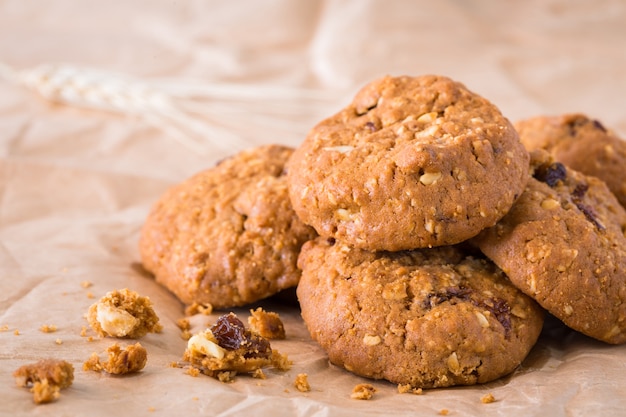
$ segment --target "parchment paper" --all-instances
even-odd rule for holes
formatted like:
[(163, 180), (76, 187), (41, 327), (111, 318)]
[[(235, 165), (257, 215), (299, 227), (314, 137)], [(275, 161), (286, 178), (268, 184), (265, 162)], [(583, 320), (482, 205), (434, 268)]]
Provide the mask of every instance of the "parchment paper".
[[(512, 120), (538, 115), (578, 111), (597, 118), (624, 138), (626, 134), (626, 52), (626, 5), (619, 0), (580, 1), (532, 0), (521, 2), (471, 1), (318, 1), (260, 0), (245, 2), (199, 1), (46, 1), (0, 0), (0, 62), (17, 71), (56, 62), (123, 73), (141, 80), (162, 80), (199, 85), (227, 85), (226, 95), (213, 95), (203, 114), (195, 114), (206, 126), (220, 128), (195, 139), (197, 147), (190, 147), (173, 136), (165, 124), (134, 114), (127, 115), (49, 102), (9, 77), (0, 78), (0, 329), (0, 415), (126, 416), (135, 415), (247, 415), (270, 416), (437, 415), (445, 411), (457, 416), (617, 416), (626, 414), (626, 347), (605, 345), (571, 331), (555, 320), (549, 320), (538, 343), (520, 369), (506, 378), (481, 386), (428, 390), (421, 395), (398, 394), (395, 384), (372, 382), (378, 391), (369, 402), (349, 399), (353, 386), (367, 381), (329, 364), (322, 350), (309, 338), (296, 306), (272, 300), (257, 304), (281, 314), (289, 338), (272, 344), (295, 363), (289, 372), (266, 371), (266, 380), (240, 376), (228, 385), (204, 376), (193, 378), (169, 363), (180, 360), (186, 345), (175, 322), (183, 316), (183, 305), (138, 268), (137, 236), (150, 207), (167, 188), (245, 146), (282, 142), (296, 147), (316, 121), (339, 110), (364, 83), (383, 75), (439, 73), (455, 78), (496, 104)], [(107, 291), (127, 287), (151, 298), (165, 330), (141, 339), (150, 356), (145, 370), (131, 377), (114, 377), (81, 370), (92, 351), (101, 353), (116, 340), (81, 337), (87, 308)], [(11, 373), (21, 365), (49, 357), (68, 360), (76, 367), (75, 382), (52, 404), (35, 406), (27, 389), (16, 387)], [(312, 391), (302, 394), (292, 385), (297, 373), (308, 373)], [(218, 316), (193, 316), (194, 331), (200, 330)], [(481, 404), (482, 395), (493, 393), (495, 403)], [(58, 326), (55, 333), (40, 332), (41, 325)], [(248, 308), (234, 310), (245, 319)]]

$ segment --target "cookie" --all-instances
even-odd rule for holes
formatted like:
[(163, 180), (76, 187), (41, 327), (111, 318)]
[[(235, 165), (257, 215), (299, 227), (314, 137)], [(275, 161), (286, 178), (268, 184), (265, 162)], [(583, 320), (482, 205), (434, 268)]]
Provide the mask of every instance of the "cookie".
[(373, 252), (348, 246), (332, 239), (318, 238), (304, 245), (298, 261), (303, 271), (297, 290), (303, 318), (311, 335), (327, 353), (331, 362), (361, 376), (388, 381), (417, 388), (427, 388), (484, 383), (511, 373), (525, 358), (536, 341), (543, 325), (543, 310), (531, 299), (514, 287), (494, 264), (484, 258), (473, 257), (457, 246), (394, 252)]
[(528, 155), (511, 124), (494, 105), (457, 82), (441, 76), (397, 77), (388, 76), (366, 85), (345, 109), (314, 126), (288, 163), (288, 178), (291, 201), (298, 216), (324, 237), (332, 237), (362, 249), (393, 251), (458, 243), (476, 235), (480, 230), (493, 225), (505, 214), (523, 190), (528, 176)]
[(532, 176), (525, 191), (507, 215), (495, 226), (482, 232), (473, 242), (506, 273), (515, 285), (571, 328), (599, 340), (613, 344), (626, 343), (626, 236), (626, 212), (602, 180), (584, 175), (555, 161), (544, 151), (532, 152), (531, 170)]
[(558, 161), (571, 168), (584, 174), (594, 176), (604, 181), (615, 195), (622, 206), (626, 207), (626, 172), (624, 168), (626, 164), (626, 142), (607, 129), (598, 121), (581, 114), (566, 114), (558, 116), (539, 116), (519, 121), (514, 123), (522, 142), (528, 150), (545, 149)]
[(294, 149), (277, 145), (266, 145), (239, 153), (213, 167), (197, 174), (168, 190), (153, 207), (142, 228), (139, 246), (143, 266), (155, 276), (157, 281), (169, 289), (185, 304), (209, 304), (218, 309), (248, 304), (298, 284), (300, 273), (296, 265), (298, 253), (302, 244), (316, 235), (314, 230), (301, 222), (295, 215), (288, 196), (285, 164)]

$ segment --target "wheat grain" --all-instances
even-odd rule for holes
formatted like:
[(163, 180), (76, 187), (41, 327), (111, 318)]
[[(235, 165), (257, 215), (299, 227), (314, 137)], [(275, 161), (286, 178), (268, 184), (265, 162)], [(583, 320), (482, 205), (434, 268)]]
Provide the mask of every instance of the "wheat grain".
[(210, 144), (231, 152), (250, 146), (247, 142), (234, 132), (242, 120), (267, 128), (287, 130), (299, 136), (306, 132), (303, 126), (293, 119), (311, 114), (313, 108), (328, 100), (323, 93), (302, 89), (201, 82), (186, 80), (153, 80), (149, 82), (123, 74), (88, 68), (81, 68), (70, 65), (42, 65), (19, 72), (0, 62), (0, 77), (34, 91), (47, 100), (71, 106), (138, 116), (196, 152), (206, 153), (206, 145)]

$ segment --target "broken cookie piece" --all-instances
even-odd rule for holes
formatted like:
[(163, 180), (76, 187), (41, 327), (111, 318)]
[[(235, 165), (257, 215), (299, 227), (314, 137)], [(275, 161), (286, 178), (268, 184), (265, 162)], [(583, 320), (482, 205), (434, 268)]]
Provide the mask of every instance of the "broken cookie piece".
[(33, 394), (33, 399), (36, 404), (41, 404), (51, 402), (59, 398), (60, 394), (60, 390), (68, 387), (72, 384), (74, 377), (74, 370), (73, 365), (66, 361), (53, 359), (45, 359), (35, 363), (26, 365), (17, 369), (13, 374), (17, 386), (24, 387), (30, 387), (30, 390)]
[(182, 360), (188, 362), (190, 366), (209, 376), (216, 378), (223, 382), (228, 382), (238, 373), (251, 373), (268, 366), (272, 366), (280, 370), (289, 370), (291, 363), (287, 357), (272, 349), (267, 339), (246, 329), (242, 321), (233, 313), (229, 313), (220, 317), (212, 327), (192, 336), (188, 341), (187, 347)]
[(248, 319), (248, 324), (252, 332), (268, 339), (285, 339), (286, 335), (283, 323), (278, 314), (274, 312), (268, 312), (259, 307), (255, 310), (250, 310), (251, 315)]
[(162, 327), (156, 314), (153, 309), (151, 300), (147, 297), (141, 296), (135, 292), (127, 289), (122, 289), (109, 292), (96, 303), (92, 305), (89, 309), (87, 318), (91, 327), (95, 331), (101, 336), (105, 336), (123, 338), (139, 338), (151, 332), (157, 333), (161, 331)]
[(107, 348), (108, 360), (101, 362), (98, 353), (94, 352), (88, 360), (83, 365), (83, 370), (91, 370), (97, 372), (105, 371), (110, 374), (117, 375), (139, 372), (144, 368), (147, 362), (147, 350), (139, 343), (122, 348), (116, 343)]

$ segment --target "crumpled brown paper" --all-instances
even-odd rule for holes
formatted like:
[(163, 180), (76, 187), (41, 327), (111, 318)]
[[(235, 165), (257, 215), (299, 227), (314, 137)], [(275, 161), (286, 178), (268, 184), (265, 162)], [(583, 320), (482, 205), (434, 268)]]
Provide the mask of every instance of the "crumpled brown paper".
[[(372, 382), (378, 391), (370, 401), (349, 399), (353, 386), (367, 381), (329, 364), (323, 352), (310, 338), (295, 306), (269, 301), (257, 304), (279, 313), (285, 322), (287, 339), (272, 344), (294, 362), (288, 372), (266, 370), (266, 380), (240, 376), (226, 385), (207, 377), (192, 377), (169, 364), (180, 360), (186, 345), (175, 322), (183, 316), (183, 305), (138, 268), (137, 238), (148, 210), (165, 189), (236, 151), (235, 141), (250, 146), (276, 142), (297, 146), (309, 129), (321, 118), (338, 111), (361, 85), (380, 75), (438, 73), (457, 79), (496, 104), (511, 119), (573, 111), (585, 112), (625, 137), (626, 56), (624, 50), (626, 6), (618, 0), (601, 0), (594, 3), (533, 0), (514, 4), (491, 2), (286, 1), (220, 2), (120, 1), (80, 2), (57, 0), (39, 3), (10, 0), (0, 3), (0, 62), (5, 65), (0, 85), (0, 415), (22, 415), (33, 411), (64, 415), (266, 415), (270, 416), (435, 415), (484, 416), (549, 415), (554, 416), (623, 415), (626, 404), (626, 348), (597, 342), (571, 331), (551, 318), (531, 355), (514, 374), (485, 385), (423, 391), (423, 395), (399, 394), (393, 383)], [(139, 80), (167, 79), (179, 87), (190, 81), (196, 94), (205, 94), (204, 104), (191, 115), (212, 129), (195, 131), (192, 148), (169, 130), (167, 120), (52, 103), (11, 77), (8, 71), (34, 68), (50, 62), (128, 74)], [(165, 330), (140, 339), (150, 355), (145, 370), (133, 376), (114, 377), (81, 370), (92, 351), (101, 353), (116, 340), (82, 337), (87, 308), (105, 293), (116, 288), (129, 288), (151, 298)], [(53, 403), (36, 407), (28, 390), (15, 386), (11, 373), (20, 366), (47, 357), (69, 360), (76, 367), (75, 382)], [(298, 373), (307, 373), (312, 390), (303, 394), (292, 385)], [(196, 332), (214, 320), (219, 313), (191, 318)], [(227, 86), (222, 92), (198, 90), (200, 85)], [(480, 399), (490, 392), (496, 401), (485, 405)], [(42, 325), (57, 326), (56, 333), (41, 332)], [(248, 309), (236, 310), (245, 319)]]

